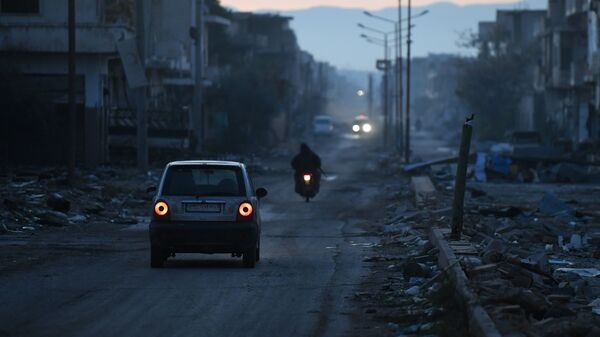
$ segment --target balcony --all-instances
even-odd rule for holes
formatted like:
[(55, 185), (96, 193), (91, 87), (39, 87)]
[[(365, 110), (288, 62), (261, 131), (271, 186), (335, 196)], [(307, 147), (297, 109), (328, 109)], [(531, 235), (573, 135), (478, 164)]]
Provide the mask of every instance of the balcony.
[[(0, 50), (6, 51), (25, 52), (52, 52), (65, 53), (68, 51), (67, 26), (62, 24), (21, 23), (10, 23), (6, 24), (0, 24), (0, 36), (4, 37), (0, 42)], [(77, 51), (80, 53), (117, 53), (116, 42), (120, 38), (126, 37), (131, 34), (124, 26), (110, 25), (98, 25), (86, 24), (76, 26), (76, 39)]]

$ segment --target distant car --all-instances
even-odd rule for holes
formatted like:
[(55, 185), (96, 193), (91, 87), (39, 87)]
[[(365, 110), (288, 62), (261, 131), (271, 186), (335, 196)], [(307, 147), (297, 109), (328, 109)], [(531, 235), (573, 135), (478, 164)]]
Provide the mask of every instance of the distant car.
[(331, 117), (326, 115), (319, 115), (314, 117), (313, 122), (313, 131), (315, 135), (330, 135), (333, 131), (334, 130), (333, 121)]
[(352, 124), (352, 132), (355, 134), (368, 134), (372, 132), (373, 131), (373, 127), (367, 116), (363, 115), (358, 115), (355, 119)]
[(260, 257), (260, 241), (261, 225), (259, 200), (267, 195), (267, 191), (263, 188), (254, 189), (244, 165), (237, 162), (215, 161), (180, 161), (169, 163), (165, 169), (153, 203), (153, 214), (149, 229), (151, 245), (151, 267), (158, 268), (163, 266), (167, 258), (178, 253), (230, 253), (235, 257), (243, 257), (243, 263), (246, 267), (253, 268)]

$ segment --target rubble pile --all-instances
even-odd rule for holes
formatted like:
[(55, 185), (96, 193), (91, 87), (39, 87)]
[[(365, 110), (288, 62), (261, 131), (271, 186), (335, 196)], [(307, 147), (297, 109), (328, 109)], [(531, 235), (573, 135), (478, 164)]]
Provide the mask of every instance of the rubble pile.
[[(470, 183), (467, 187), (463, 239), (477, 249), (473, 251), (454, 251), (461, 258), (461, 264), (473, 289), (503, 335), (520, 336), (600, 336), (600, 212), (600, 186), (579, 184), (563, 185), (548, 184), (480, 183)], [(445, 198), (438, 198), (438, 207), (446, 207), (451, 203), (453, 186), (451, 182), (440, 168), (432, 175)], [(440, 227), (448, 227), (450, 222), (447, 218), (436, 223)]]
[(153, 194), (151, 187), (156, 186), (161, 172), (149, 172), (146, 176), (130, 169), (117, 170), (109, 168), (102, 168), (91, 171), (79, 171), (77, 179), (71, 187), (68, 182), (65, 170), (48, 168), (41, 170), (37, 167), (35, 170), (17, 169), (12, 174), (0, 175), (0, 234), (19, 233), (44, 229), (96, 223), (135, 224), (143, 217), (148, 216), (149, 201)]
[(427, 239), (427, 226), (422, 226), (436, 216), (426, 212), (420, 212), (410, 205), (408, 195), (401, 204), (395, 203), (387, 207), (388, 219), (380, 229), (381, 241), (374, 250), (375, 255), (365, 257), (364, 261), (369, 263), (374, 274), (370, 279), (376, 281), (377, 286), (370, 285), (365, 291), (354, 294), (356, 298), (363, 305), (364, 313), (369, 315), (382, 324), (377, 333), (382, 336), (383, 330), (391, 335), (412, 336), (437, 336), (441, 335), (466, 336), (462, 317), (455, 311), (443, 309), (453, 306), (444, 271), (439, 270), (436, 261), (438, 252)]

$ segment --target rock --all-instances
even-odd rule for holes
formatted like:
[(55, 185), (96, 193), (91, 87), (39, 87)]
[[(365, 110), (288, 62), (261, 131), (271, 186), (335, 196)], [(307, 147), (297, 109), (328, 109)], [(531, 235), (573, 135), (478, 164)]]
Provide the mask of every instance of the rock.
[(99, 180), (99, 179), (96, 175), (92, 174), (90, 174), (86, 176), (85, 177), (86, 180), (95, 182)]
[(494, 263), (499, 262), (503, 259), (506, 248), (503, 242), (499, 240), (493, 240), (485, 247), (483, 255), (483, 261), (487, 263)]
[(549, 304), (545, 298), (541, 295), (536, 294), (530, 290), (524, 289), (509, 289), (505, 294), (504, 300), (509, 303), (516, 304), (520, 305), (525, 311), (528, 315), (533, 314), (537, 319), (541, 319), (548, 309), (549, 308)]
[(69, 218), (70, 221), (76, 223), (82, 223), (87, 221), (87, 217), (84, 215), (79, 214), (74, 216), (73, 216)]
[(415, 277), (428, 278), (432, 276), (432, 272), (430, 268), (422, 263), (418, 263), (413, 261), (408, 261), (403, 264), (402, 269), (404, 278), (408, 281), (411, 278)]
[(558, 199), (554, 194), (550, 193), (545, 193), (538, 205), (538, 210), (543, 214), (553, 216), (565, 216), (571, 219), (575, 214), (574, 210), (569, 206), (565, 203)]
[(57, 211), (65, 213), (69, 212), (71, 208), (71, 202), (65, 198), (59, 193), (53, 193), (48, 196), (48, 197), (46, 202), (48, 206), (49, 207), (55, 211)]
[(91, 214), (98, 214), (104, 211), (106, 209), (105, 208), (101, 203), (97, 202), (89, 202), (89, 204), (85, 205), (83, 208), (84, 211)]
[(412, 296), (418, 296), (420, 294), (420, 290), (419, 286), (412, 286), (404, 291), (405, 294)]
[(407, 229), (407, 224), (402, 222), (395, 222), (397, 223), (392, 223), (384, 225), (384, 232), (388, 233), (401, 232), (405, 232)]
[(5, 198), (3, 202), (4, 206), (9, 210), (15, 210), (19, 208), (18, 206), (18, 202), (17, 201), (13, 199)]
[(38, 222), (42, 224), (54, 226), (64, 226), (69, 225), (69, 220), (67, 215), (61, 212), (48, 210), (40, 214), (39, 217), (40, 218)]
[(411, 277), (409, 280), (409, 285), (412, 286), (419, 286), (425, 283), (426, 279), (421, 277)]

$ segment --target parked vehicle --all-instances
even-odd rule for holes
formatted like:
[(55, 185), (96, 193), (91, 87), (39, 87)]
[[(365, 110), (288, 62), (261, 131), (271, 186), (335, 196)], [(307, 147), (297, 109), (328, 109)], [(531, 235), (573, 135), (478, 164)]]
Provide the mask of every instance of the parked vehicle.
[(313, 133), (316, 135), (330, 135), (333, 131), (334, 130), (333, 121), (331, 117), (326, 115), (319, 115), (313, 118)]
[(151, 245), (151, 266), (155, 268), (163, 266), (167, 258), (179, 253), (231, 253), (233, 257), (243, 257), (243, 265), (252, 269), (260, 257), (260, 236), (261, 230), (260, 207), (260, 199), (267, 195), (266, 189), (260, 188), (253, 190), (252, 184), (244, 165), (237, 162), (215, 161), (180, 161), (170, 163), (166, 166), (153, 203), (153, 215), (149, 229)]

